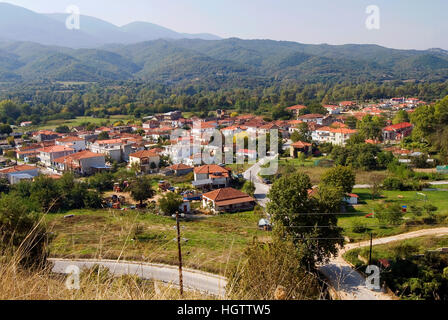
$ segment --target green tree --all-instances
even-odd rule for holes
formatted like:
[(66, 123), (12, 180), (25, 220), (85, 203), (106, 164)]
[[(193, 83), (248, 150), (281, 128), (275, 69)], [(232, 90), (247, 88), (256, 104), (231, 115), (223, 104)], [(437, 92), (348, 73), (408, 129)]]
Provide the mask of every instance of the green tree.
[(101, 172), (89, 177), (88, 182), (90, 187), (96, 189), (99, 193), (107, 191), (112, 190), (114, 183), (114, 175), (109, 172)]
[(0, 134), (6, 134), (8, 135), (12, 133), (13, 131), (10, 125), (8, 124), (0, 124)]
[(253, 182), (246, 180), (242, 188), (242, 191), (253, 197), (255, 193), (256, 189), (255, 184)]
[(63, 125), (59, 126), (54, 130), (58, 133), (68, 133), (70, 132), (70, 128), (66, 125)]
[(140, 201), (140, 207), (143, 207), (143, 202), (151, 198), (155, 195), (155, 191), (152, 189), (151, 180), (147, 177), (143, 176), (136, 179), (132, 182), (129, 188), (130, 188), (131, 197), (136, 201)]
[(109, 139), (109, 133), (105, 131), (101, 132), (98, 136), (98, 140), (105, 140)]
[(170, 216), (174, 214), (178, 211), (180, 206), (183, 202), (183, 200), (181, 196), (173, 192), (168, 192), (158, 200), (158, 204), (161, 211), (164, 215)]
[(397, 124), (405, 122), (409, 122), (410, 120), (408, 112), (407, 112), (404, 110), (399, 110), (396, 114), (392, 121), (393, 124)]
[(356, 175), (350, 167), (337, 166), (328, 170), (322, 175), (321, 180), (321, 184), (322, 184), (334, 187), (338, 187), (342, 189), (346, 193), (351, 193), (355, 184), (356, 179)]
[(300, 264), (310, 269), (314, 269), (317, 263), (325, 261), (331, 256), (337, 253), (337, 246), (343, 244), (343, 239), (341, 235), (341, 229), (337, 227), (337, 216), (329, 213), (335, 213), (340, 209), (341, 195), (341, 191), (334, 188), (323, 188), (323, 192), (315, 197), (308, 194), (312, 187), (310, 177), (303, 173), (297, 173), (281, 177), (282, 178), (276, 180), (269, 192), (268, 197), (270, 201), (267, 206), (267, 210), (273, 219), (277, 235), (281, 238), (291, 239), (296, 247), (301, 257)]
[(300, 141), (305, 142), (311, 142), (311, 131), (310, 131), (307, 123), (303, 122), (298, 125), (298, 130), (294, 131), (291, 135), (291, 140), (294, 142)]
[(377, 204), (375, 207), (375, 217), (379, 220), (381, 224), (386, 225), (398, 225), (402, 222), (404, 214), (399, 204), (393, 203), (391, 204)]
[(2, 239), (0, 243), (0, 255), (10, 258), (14, 257), (21, 264), (27, 266), (42, 266), (47, 256), (47, 248), (49, 240), (48, 234), (42, 220), (42, 216), (33, 210), (33, 206), (28, 199), (24, 199), (15, 194), (4, 194), (0, 196), (0, 235)]

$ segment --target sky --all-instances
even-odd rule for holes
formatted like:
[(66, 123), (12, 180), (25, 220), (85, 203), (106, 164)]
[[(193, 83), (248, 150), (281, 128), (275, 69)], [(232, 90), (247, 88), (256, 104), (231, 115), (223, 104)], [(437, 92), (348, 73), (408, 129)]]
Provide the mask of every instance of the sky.
[[(442, 48), (448, 50), (448, 21), (447, 17), (448, 7), (448, 0), (265, 0), (9, 0), (1, 1), (21, 6), (40, 13), (62, 13), (70, 4), (79, 7), (81, 14), (96, 17), (120, 26), (135, 21), (144, 21), (154, 23), (182, 33), (211, 33), (224, 38), (235, 37), (246, 39), (261, 39), (284, 40), (315, 44), (326, 43), (330, 44), (365, 43), (382, 45), (387, 47), (403, 49), (415, 49)], [(373, 16), (373, 24), (379, 28), (370, 29), (366, 28), (366, 21), (373, 12), (365, 13), (369, 5), (375, 5), (379, 10), (379, 19)], [(380, 25), (374, 24), (378, 20)]]

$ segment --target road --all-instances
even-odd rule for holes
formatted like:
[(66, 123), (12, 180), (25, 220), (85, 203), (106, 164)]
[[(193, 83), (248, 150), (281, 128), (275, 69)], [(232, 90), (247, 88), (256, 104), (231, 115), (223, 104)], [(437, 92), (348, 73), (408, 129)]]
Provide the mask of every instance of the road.
[(247, 180), (251, 179), (254, 184), (256, 188), (254, 196), (257, 201), (261, 206), (266, 207), (267, 202), (268, 200), (267, 195), (269, 191), (270, 186), (263, 183), (261, 179), (258, 175), (261, 169), (261, 166), (278, 157), (276, 156), (270, 156), (272, 157), (267, 157), (261, 160), (255, 164), (245, 172), (243, 173), (243, 177)]
[[(48, 259), (55, 264), (51, 272), (58, 273), (66, 273), (65, 271), (68, 266), (75, 265), (81, 269), (86, 268), (90, 268), (95, 265), (100, 265), (106, 267), (116, 276), (126, 274), (136, 275), (143, 279), (154, 280), (179, 286), (179, 275), (177, 266), (136, 262), (107, 260), (94, 260), (78, 259), (74, 260), (56, 259)], [(183, 268), (183, 279), (184, 287), (222, 298), (225, 298), (225, 289), (227, 282), (225, 278), (217, 275), (191, 269)]]
[[(365, 241), (360, 243), (346, 244), (344, 247), (339, 253), (337, 257), (333, 258), (329, 263), (320, 267), (320, 271), (326, 276), (330, 283), (337, 293), (340, 299), (345, 300), (389, 300), (393, 299), (391, 296), (380, 291), (372, 291), (367, 288), (365, 284), (365, 277), (350, 267), (352, 266), (341, 257), (347, 251), (358, 248), (366, 247), (370, 245), (370, 241)], [(426, 229), (373, 240), (371, 244), (377, 245), (424, 236), (433, 236), (448, 235), (448, 228), (436, 228), (434, 229)]]
[[(365, 278), (362, 274), (352, 268), (350, 264), (345, 261), (342, 257), (344, 253), (352, 249), (368, 246), (371, 245), (369, 241), (345, 245), (340, 251), (337, 257), (330, 260), (328, 264), (320, 266), (319, 269), (327, 278), (339, 297), (339, 299), (346, 300), (390, 300), (394, 298), (380, 291), (372, 291), (366, 287)], [(267, 193), (269, 192), (270, 186), (263, 184), (261, 180), (258, 176), (260, 169), (260, 164), (257, 163), (244, 173), (244, 177), (248, 180), (251, 176), (256, 186), (255, 197), (261, 206), (266, 207), (267, 201)], [(448, 234), (448, 228), (440, 228), (436, 229), (427, 229), (389, 237), (377, 239), (373, 239), (373, 245), (381, 244), (418, 237), (430, 235), (444, 235)], [(448, 181), (438, 181), (434, 182), (429, 183), (435, 185), (448, 184)], [(369, 185), (359, 185), (354, 188), (369, 188)]]

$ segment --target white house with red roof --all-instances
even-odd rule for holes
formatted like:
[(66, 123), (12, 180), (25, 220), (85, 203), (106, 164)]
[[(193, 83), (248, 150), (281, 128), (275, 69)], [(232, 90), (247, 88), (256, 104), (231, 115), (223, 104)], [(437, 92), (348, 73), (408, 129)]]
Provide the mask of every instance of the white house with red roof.
[(385, 127), (383, 130), (383, 140), (386, 141), (399, 141), (408, 136), (411, 135), (414, 126), (410, 123), (408, 122), (405, 122), (401, 123)]
[(82, 151), (86, 149), (86, 143), (85, 139), (75, 136), (68, 136), (63, 138), (58, 139), (57, 138), (55, 143), (56, 145), (65, 146), (69, 147), (73, 149), (77, 152)]
[(194, 187), (199, 187), (222, 188), (229, 186), (230, 180), (231, 170), (227, 168), (218, 165), (212, 164), (210, 165), (205, 165), (198, 167), (194, 168), (194, 179), (193, 183), (192, 183)]
[(59, 145), (55, 145), (53, 146), (46, 147), (44, 148), (38, 149), (39, 155), (38, 157), (41, 163), (42, 162), (46, 167), (51, 167), (55, 159), (74, 153), (76, 151), (72, 148), (67, 147), (65, 146)]
[(229, 212), (250, 211), (254, 209), (255, 203), (255, 199), (247, 194), (241, 191), (237, 190), (233, 188), (222, 188), (206, 193), (202, 195), (203, 202), (202, 205), (204, 208), (208, 208), (215, 212)]
[(107, 169), (105, 162), (105, 155), (92, 152), (88, 150), (83, 151), (71, 154), (55, 159), (53, 165), (59, 172), (64, 172), (68, 171), (83, 175), (93, 174), (95, 172)]
[(18, 165), (16, 166), (0, 170), (0, 177), (8, 179), (9, 183), (13, 184), (17, 183), (22, 180), (31, 180), (39, 174), (38, 168), (36, 166), (24, 165)]
[(142, 150), (136, 152), (129, 155), (129, 167), (137, 166), (140, 168), (140, 172), (148, 173), (155, 169), (159, 167), (160, 163), (160, 157), (159, 153), (154, 150)]
[(312, 140), (318, 143), (332, 143), (332, 144), (344, 146), (350, 137), (357, 133), (357, 130), (340, 127), (341, 128), (332, 128), (327, 126), (318, 128), (312, 132)]

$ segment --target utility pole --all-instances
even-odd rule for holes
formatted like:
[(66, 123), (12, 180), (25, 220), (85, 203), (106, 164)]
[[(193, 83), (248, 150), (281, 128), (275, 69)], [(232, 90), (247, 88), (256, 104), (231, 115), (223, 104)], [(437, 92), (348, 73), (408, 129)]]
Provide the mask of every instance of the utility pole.
[(369, 266), (371, 265), (372, 257), (372, 247), (373, 239), (373, 235), (374, 234), (370, 233), (370, 245), (369, 260)]
[(181, 298), (183, 295), (183, 284), (182, 265), (182, 261), (181, 242), (180, 228), (179, 215), (179, 211), (176, 211), (176, 215), (177, 233), (178, 250), (179, 268), (179, 280), (180, 292)]

